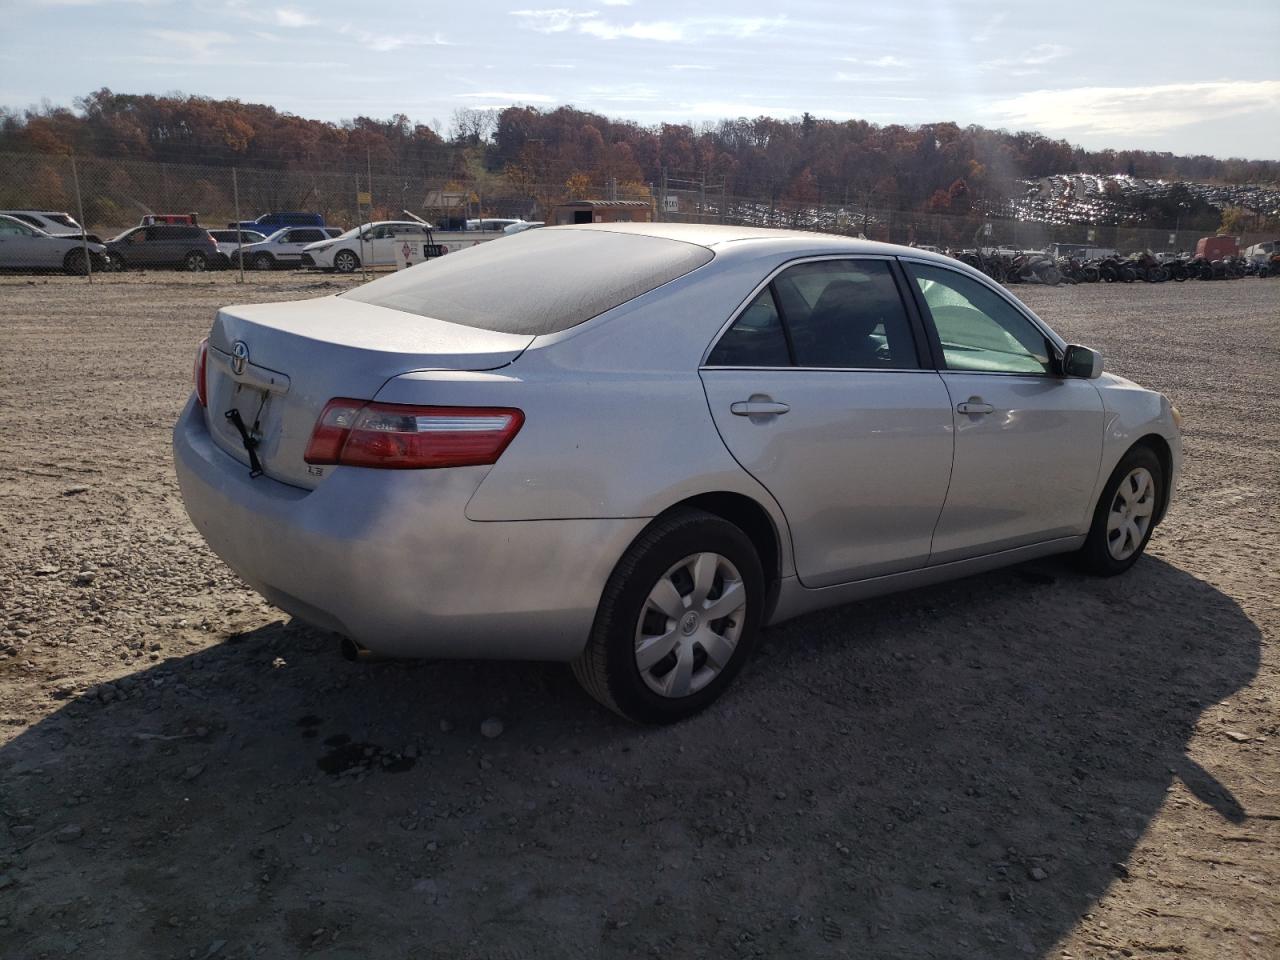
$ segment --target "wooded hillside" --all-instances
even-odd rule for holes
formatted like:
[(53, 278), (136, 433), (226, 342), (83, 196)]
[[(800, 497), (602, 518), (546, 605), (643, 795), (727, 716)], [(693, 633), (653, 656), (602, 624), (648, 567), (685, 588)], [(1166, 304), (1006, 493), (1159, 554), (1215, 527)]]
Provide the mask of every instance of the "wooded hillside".
[(340, 123), (304, 119), (264, 105), (202, 97), (117, 94), (105, 88), (78, 100), (73, 108), (50, 106), (22, 111), (0, 110), (0, 151), (117, 157), (176, 163), (326, 171), (371, 169), (431, 179), (501, 177), (512, 187), (570, 183), (576, 176), (595, 185), (613, 180), (624, 188), (660, 183), (664, 176), (709, 183), (734, 195), (795, 204), (851, 202), (889, 204), (899, 209), (963, 213), (976, 203), (991, 205), (1022, 192), (1017, 180), (1070, 171), (1233, 183), (1280, 181), (1280, 163), (1136, 151), (1089, 151), (1031, 132), (1010, 133), (944, 122), (913, 127), (820, 119), (807, 114), (798, 119), (740, 118), (694, 127), (676, 124), (642, 125), (571, 108), (512, 107), (499, 112), (456, 111), (448, 131), (439, 132), (397, 113), (384, 120), (362, 117)]

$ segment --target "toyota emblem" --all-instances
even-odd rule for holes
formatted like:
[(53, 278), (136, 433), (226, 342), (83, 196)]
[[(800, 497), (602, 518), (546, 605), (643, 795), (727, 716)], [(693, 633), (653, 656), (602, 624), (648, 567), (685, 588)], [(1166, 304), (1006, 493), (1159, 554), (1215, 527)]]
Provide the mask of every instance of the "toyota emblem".
[(248, 362), (249, 353), (247, 345), (242, 341), (238, 340), (233, 343), (232, 352), (231, 368), (234, 375), (241, 375), (244, 371)]

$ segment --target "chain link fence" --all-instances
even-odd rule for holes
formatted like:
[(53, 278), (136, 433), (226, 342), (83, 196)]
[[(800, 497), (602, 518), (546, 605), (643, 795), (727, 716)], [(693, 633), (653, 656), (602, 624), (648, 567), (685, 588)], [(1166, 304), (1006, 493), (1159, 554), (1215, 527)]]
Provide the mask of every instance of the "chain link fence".
[[(647, 201), (654, 220), (806, 229), (955, 251), (981, 246), (1041, 250), (1054, 243), (1075, 243), (1127, 252), (1192, 251), (1202, 232), (1119, 225), (1049, 224), (1016, 219), (1003, 208), (925, 212), (897, 209), (892, 199), (865, 198), (859, 203), (828, 203), (732, 195), (728, 183), (663, 178), (662, 183), (620, 185), (602, 176), (576, 175), (571, 183), (520, 183), (499, 173), (464, 174), (422, 166), (391, 171), (370, 169), (316, 171), (159, 163), (125, 158), (0, 153), (0, 225), (0, 271), (50, 270), (79, 274), (106, 271), (130, 258), (117, 238), (150, 221), (168, 241), (145, 262), (146, 269), (213, 269), (238, 266), (240, 245), (257, 237), (222, 233), (232, 225), (256, 220), (262, 214), (296, 210), (320, 215), (330, 228), (347, 229), (365, 222), (420, 217), (443, 229), (463, 229), (467, 220), (483, 217), (545, 220), (555, 204), (576, 199), (626, 199)], [(209, 245), (208, 230), (224, 239), (217, 250)], [(1242, 245), (1268, 238), (1243, 237)], [(44, 238), (37, 230), (63, 236)]]

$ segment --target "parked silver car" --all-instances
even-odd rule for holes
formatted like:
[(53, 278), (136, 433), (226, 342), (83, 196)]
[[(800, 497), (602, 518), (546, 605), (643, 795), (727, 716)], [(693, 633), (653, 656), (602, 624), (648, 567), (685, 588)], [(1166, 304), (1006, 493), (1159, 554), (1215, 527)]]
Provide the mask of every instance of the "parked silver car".
[(1067, 551), (1098, 575), (1120, 573), (1137, 560), (1167, 507), (1182, 457), (1177, 414), (1165, 397), (1103, 372), (1099, 354), (1065, 342), (1008, 292), (955, 260), (906, 248), (815, 234), (697, 225), (611, 224), (543, 228), (407, 269), (332, 298), (221, 309), (196, 360), (197, 387), (174, 432), (177, 471), (189, 515), (215, 551), (272, 604), (346, 638), (347, 649), (399, 656), (564, 659), (599, 701), (639, 722), (666, 722), (686, 716), (718, 697), (750, 653), (761, 627), (815, 609)]
[(78, 237), (53, 236), (14, 217), (0, 214), (0, 270), (60, 270), (73, 275), (84, 275), (88, 266), (95, 270), (104, 270), (106, 249), (101, 243), (89, 242)]

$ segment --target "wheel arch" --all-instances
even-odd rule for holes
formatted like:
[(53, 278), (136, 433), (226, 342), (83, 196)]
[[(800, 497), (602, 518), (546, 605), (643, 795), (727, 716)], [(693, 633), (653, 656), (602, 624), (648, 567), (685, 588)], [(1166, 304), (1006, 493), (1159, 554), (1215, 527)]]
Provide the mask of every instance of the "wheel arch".
[(693, 509), (709, 513), (737, 526), (748, 538), (756, 549), (766, 581), (766, 608), (763, 622), (767, 623), (775, 605), (781, 580), (783, 556), (781, 534), (769, 512), (759, 502), (744, 494), (727, 491), (714, 491), (694, 495), (673, 504), (654, 518), (655, 522), (681, 509)]
[(1158, 433), (1147, 433), (1134, 442), (1128, 449), (1132, 450), (1141, 447), (1145, 447), (1151, 450), (1159, 460), (1163, 476), (1161, 496), (1155, 519), (1156, 524), (1161, 522), (1165, 516), (1172, 494), (1174, 463), (1172, 450), (1167, 440)]

